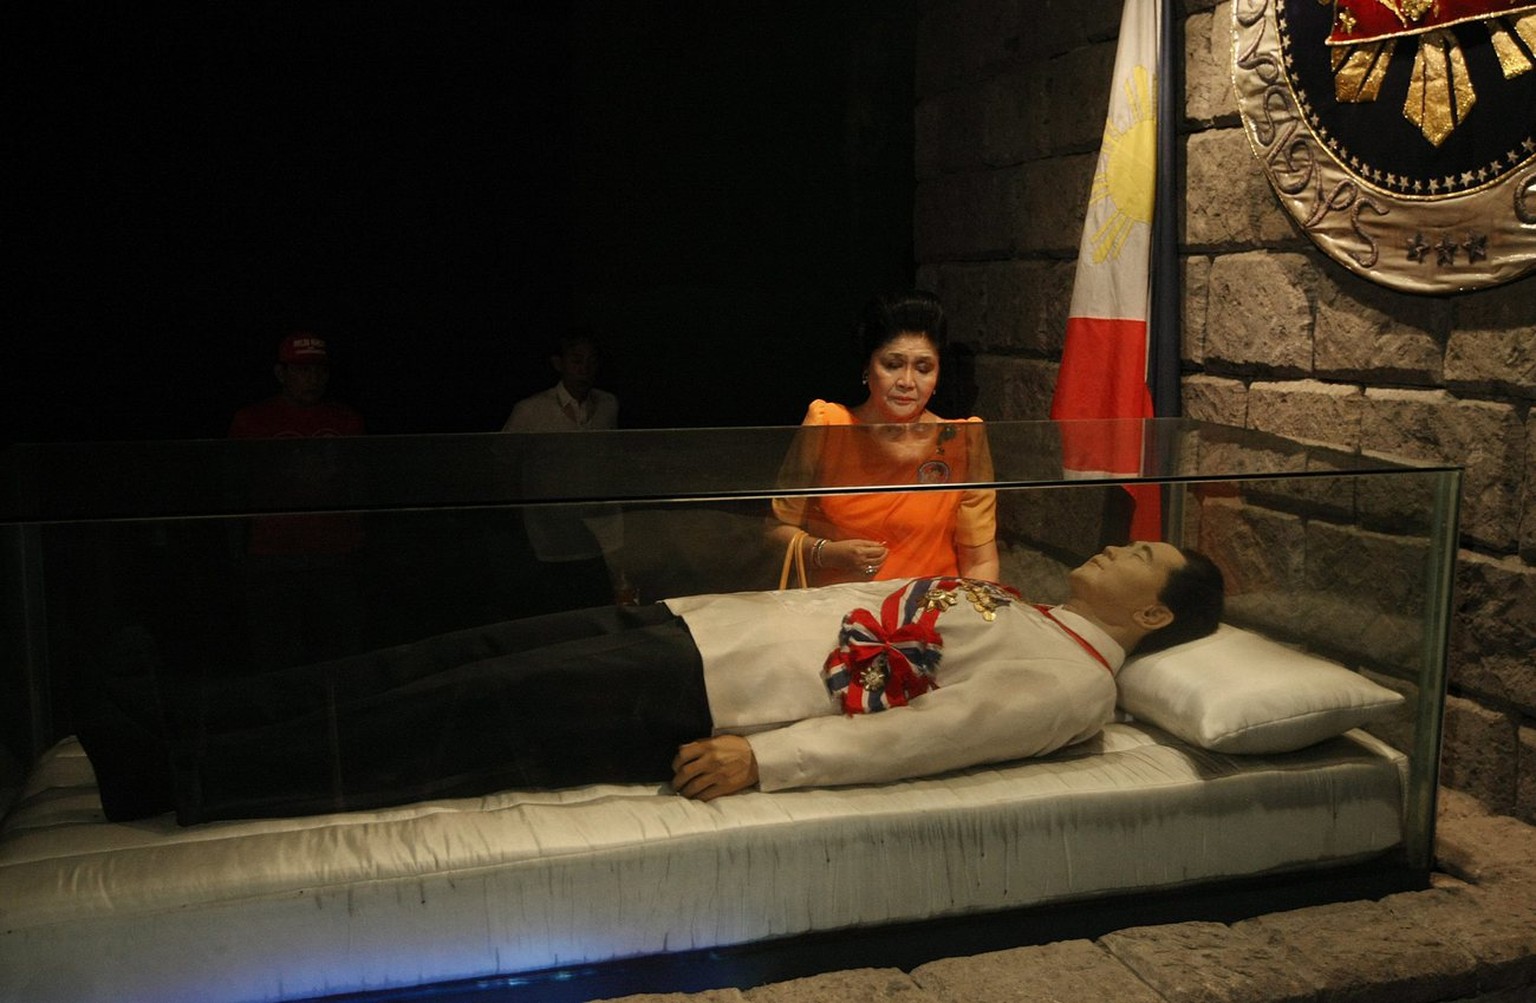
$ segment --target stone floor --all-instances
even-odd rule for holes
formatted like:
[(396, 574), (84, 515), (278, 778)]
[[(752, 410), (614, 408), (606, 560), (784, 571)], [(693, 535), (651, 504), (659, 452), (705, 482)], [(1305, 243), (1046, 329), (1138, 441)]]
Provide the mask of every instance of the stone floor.
[(1124, 929), (1093, 940), (1075, 940), (935, 961), (906, 972), (892, 968), (842, 971), (745, 989), (622, 996), (623, 1003), (1072, 1003), (1439, 1003), (1446, 1001), (1529, 1003), (1536, 999), (1536, 827), (1486, 812), (1475, 799), (1442, 790), (1436, 844), (1437, 872), (1429, 889), (1266, 915), (1231, 924), (1196, 922)]

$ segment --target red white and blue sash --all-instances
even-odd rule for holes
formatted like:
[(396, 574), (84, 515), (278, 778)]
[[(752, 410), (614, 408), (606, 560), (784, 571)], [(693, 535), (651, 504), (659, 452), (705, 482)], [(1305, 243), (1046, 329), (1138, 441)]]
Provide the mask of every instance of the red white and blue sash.
[(872, 610), (857, 607), (843, 618), (838, 645), (825, 660), (821, 675), (830, 693), (840, 701), (844, 714), (871, 713), (906, 704), (915, 697), (938, 687), (935, 676), (942, 654), (943, 641), (936, 624), (940, 614), (964, 598), (988, 621), (994, 619), (996, 609), (1018, 598), (1017, 592), (993, 583), (961, 578), (925, 578), (912, 580), (884, 598), (877, 618)]

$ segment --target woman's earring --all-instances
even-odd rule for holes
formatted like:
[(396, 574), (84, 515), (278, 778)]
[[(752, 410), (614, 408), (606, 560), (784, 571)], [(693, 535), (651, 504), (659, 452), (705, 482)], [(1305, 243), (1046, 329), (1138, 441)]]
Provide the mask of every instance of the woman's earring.
[(861, 385), (868, 385), (868, 379), (867, 372), (861, 375)]

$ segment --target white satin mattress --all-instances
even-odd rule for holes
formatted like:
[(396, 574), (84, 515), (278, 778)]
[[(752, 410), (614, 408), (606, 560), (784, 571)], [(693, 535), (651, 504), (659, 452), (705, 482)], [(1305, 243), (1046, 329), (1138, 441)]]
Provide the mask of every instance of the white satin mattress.
[(1043, 759), (882, 786), (745, 794), (700, 805), (654, 787), (612, 785), (424, 803), (380, 811), (177, 827), (169, 816), (122, 825), (103, 822), (89, 764), (73, 739), (48, 752), (0, 831), (0, 999), (10, 1001), (268, 1001), (436, 982), (754, 941), (810, 932), (1016, 907), (1362, 859), (1401, 845), (1405, 759), (1362, 731), (1283, 757), (1231, 756), (1196, 751), (1149, 727), (1115, 723), (1101, 737)]

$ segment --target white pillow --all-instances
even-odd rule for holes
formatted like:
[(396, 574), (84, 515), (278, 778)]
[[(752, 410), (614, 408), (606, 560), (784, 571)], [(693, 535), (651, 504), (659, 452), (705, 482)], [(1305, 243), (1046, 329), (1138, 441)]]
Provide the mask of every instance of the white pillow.
[(1256, 754), (1291, 751), (1318, 742), (1389, 713), (1404, 697), (1335, 663), (1287, 647), (1246, 630), (1223, 625), (1210, 636), (1128, 660), (1117, 675), (1120, 708), (1196, 746), (1219, 752)]

